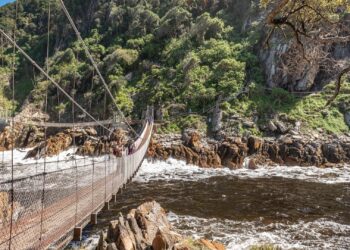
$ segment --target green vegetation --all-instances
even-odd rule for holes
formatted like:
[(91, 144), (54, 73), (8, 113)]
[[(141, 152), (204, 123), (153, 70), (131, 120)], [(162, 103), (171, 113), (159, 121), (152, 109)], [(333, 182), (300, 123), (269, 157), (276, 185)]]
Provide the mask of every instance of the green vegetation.
[(194, 115), (190, 115), (183, 117), (179, 117), (173, 118), (166, 122), (165, 123), (160, 130), (159, 133), (180, 133), (182, 129), (191, 128), (193, 128), (197, 130), (202, 132), (206, 132), (207, 130), (207, 125), (206, 120), (204, 116)]
[[(190, 4), (183, 1), (130, 1), (126, 2), (99, 0), (97, 6), (88, 6), (80, 1), (68, 4), (68, 8), (73, 14), (95, 59), (98, 63), (120, 106), (128, 114), (140, 114), (140, 108), (148, 104), (164, 106), (173, 103), (186, 103), (186, 110), (200, 111), (214, 104), (217, 95), (231, 96), (245, 84), (247, 67), (253, 67), (257, 60), (252, 52), (252, 45), (246, 42), (248, 35), (242, 33), (228, 15), (234, 6), (234, 1), (226, 6), (218, 6), (200, 1)], [(74, 89), (79, 96), (88, 96), (90, 100), (85, 100), (85, 105), (95, 106), (89, 102), (100, 103), (105, 93), (85, 55), (80, 44), (76, 40), (70, 27), (56, 2), (51, 4), (50, 55), (49, 61), (50, 75), (70, 93)], [(42, 24), (47, 21), (48, 3), (43, 0), (19, 2), (17, 41), (44, 67), (46, 47), (46, 26)], [(17, 64), (18, 86), (22, 92), (15, 97), (22, 102), (30, 91), (30, 97), (38, 106), (42, 106), (46, 91), (56, 105), (51, 108), (51, 112), (57, 112), (56, 106), (67, 101), (64, 97), (59, 95), (53, 86), (45, 84), (46, 80), (39, 73), (34, 79), (33, 70), (27, 62), (21, 59)], [(9, 5), (0, 9), (0, 26), (10, 32), (13, 25), (14, 5)], [(11, 55), (11, 46), (5, 44), (6, 56)], [(86, 14), (86, 8), (91, 11)]]
[[(67, 7), (70, 11), (119, 106), (127, 116), (139, 117), (146, 105), (152, 104), (159, 109), (163, 109), (165, 124), (162, 129), (164, 133), (177, 132), (186, 127), (195, 127), (201, 130), (207, 130), (207, 113), (202, 112), (213, 106), (219, 96), (227, 100), (222, 106), (226, 117), (237, 113), (244, 117), (258, 116), (260, 124), (269, 119), (268, 115), (274, 113), (284, 113), (291, 119), (304, 121), (310, 128), (322, 128), (328, 131), (338, 133), (350, 130), (344, 123), (339, 105), (342, 96), (338, 97), (339, 102), (332, 105), (326, 115), (320, 112), (329, 94), (328, 92), (302, 97), (296, 97), (282, 89), (264, 90), (264, 79), (254, 47), (260, 39), (260, 25), (257, 21), (244, 26), (244, 20), (259, 13), (259, 6), (253, 1), (228, 0), (223, 4), (199, 0), (189, 1), (176, 0), (124, 1), (96, 0), (92, 5), (88, 0), (67, 1)], [(83, 51), (83, 46), (78, 42), (57, 1), (51, 1), (50, 46), (49, 58), (46, 62), (48, 0), (44, 0), (19, 1), (17, 41), (42, 67), (48, 67), (50, 75), (69, 93), (74, 94), (80, 103), (97, 117), (112, 115), (112, 100), (106, 97), (106, 92)], [(16, 91), (17, 109), (27, 99), (43, 109), (47, 92), (49, 110), (52, 118), (69, 119), (71, 104), (64, 96), (25, 60), (17, 55), (16, 68)], [(13, 28), (14, 4), (0, 8), (0, 27), (11, 33)], [(0, 52), (0, 57), (4, 62), (3, 70), (11, 66), (11, 46), (5, 43)], [(172, 105), (182, 105), (182, 114), (186, 113), (197, 114), (185, 117), (170, 114), (166, 108)], [(247, 85), (251, 86), (248, 94), (237, 99), (232, 97)], [(8, 99), (3, 98), (2, 106), (9, 106)], [(262, 132), (254, 127), (251, 132), (258, 135)], [(6, 95), (6, 90), (1, 86), (0, 95)], [(105, 105), (108, 109), (107, 114), (103, 114)]]
[(310, 129), (323, 129), (327, 132), (338, 133), (348, 132), (349, 128), (345, 123), (341, 108), (342, 104), (344, 104), (346, 100), (349, 100), (350, 88), (350, 83), (345, 83), (342, 88), (338, 97), (332, 105), (326, 108), (325, 105), (334, 92), (335, 84), (330, 84), (321, 92), (299, 97), (290, 93), (284, 89), (275, 88), (271, 90), (267, 90), (260, 85), (254, 85), (250, 86), (250, 90), (248, 95), (240, 100), (236, 100), (232, 105), (228, 105), (227, 112), (231, 114), (239, 113), (243, 116), (251, 116), (258, 115), (260, 124), (264, 124), (267, 120), (271, 119), (271, 114), (278, 114), (286, 117), (286, 119), (292, 122), (300, 121), (305, 125), (301, 127), (306, 131)]

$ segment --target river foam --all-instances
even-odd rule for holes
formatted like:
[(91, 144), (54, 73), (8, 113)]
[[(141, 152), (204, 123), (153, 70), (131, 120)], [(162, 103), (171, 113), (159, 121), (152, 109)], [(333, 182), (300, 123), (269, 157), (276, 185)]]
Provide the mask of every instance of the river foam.
[(140, 169), (135, 181), (140, 182), (144, 182), (160, 180), (172, 180), (195, 181), (200, 179), (204, 179), (216, 176), (235, 176), (239, 178), (266, 178), (279, 177), (283, 178), (303, 180), (311, 182), (316, 182), (329, 184), (342, 183), (350, 183), (350, 166), (330, 168), (307, 167), (293, 166), (295, 167), (279, 166), (260, 166), (255, 170), (244, 168), (235, 170), (231, 170), (227, 168), (217, 169), (206, 169), (191, 165), (186, 165), (185, 161), (179, 161), (174, 159), (170, 159), (166, 161), (159, 161), (153, 162), (149, 161), (145, 161)]
[(344, 225), (325, 219), (320, 219), (310, 222), (306, 222), (301, 220), (295, 223), (278, 223), (264, 224), (260, 221), (239, 221), (218, 219), (214, 218), (210, 219), (201, 218), (190, 216), (177, 215), (171, 212), (167, 215), (170, 221), (181, 234), (198, 238), (209, 238), (224, 243), (229, 250), (242, 250), (249, 249), (255, 245), (260, 245), (269, 244), (280, 247), (282, 249), (331, 249), (346, 250), (350, 245), (350, 225)]
[(22, 178), (39, 174), (43, 173), (44, 171), (47, 173), (68, 169), (74, 167), (86, 166), (87, 165), (92, 164), (92, 162), (103, 162), (107, 156), (92, 157), (88, 157), (80, 156), (75, 154), (76, 149), (72, 147), (61, 152), (57, 155), (49, 157), (37, 159), (33, 158), (25, 159), (25, 157), (31, 149), (15, 149), (13, 152), (9, 151), (0, 152), (0, 182), (3, 182), (11, 180), (12, 174), (12, 158), (14, 163), (13, 169), (14, 179)]
[[(246, 168), (235, 170), (225, 169), (205, 169), (189, 165), (182, 161), (171, 159), (164, 162), (155, 162), (145, 161), (133, 181), (118, 199), (115, 214), (122, 209), (126, 211), (136, 207), (149, 198), (156, 199), (169, 211), (168, 216), (171, 223), (180, 234), (197, 238), (205, 238), (222, 242), (230, 250), (250, 249), (253, 245), (272, 244), (278, 246), (282, 249), (347, 249), (350, 244), (350, 226), (346, 210), (349, 205), (348, 200), (350, 177), (350, 167), (344, 167), (325, 169), (310, 167), (291, 167), (279, 166), (273, 167), (261, 166), (254, 171)], [(99, 232), (86, 230), (84, 241), (76, 245), (72, 244), (69, 249), (95, 249), (98, 240)], [(232, 177), (240, 178), (240, 183), (248, 183), (245, 187), (238, 183), (240, 188), (233, 187), (236, 194), (230, 189), (217, 191), (216, 177)], [(268, 188), (270, 178), (279, 177), (272, 188)], [(305, 181), (307, 185), (297, 190), (293, 183), (299, 185)], [(251, 204), (257, 204), (256, 200), (262, 204), (259, 208), (250, 208)], [(277, 203), (271, 202), (264, 202), (264, 199), (276, 199)], [(250, 191), (256, 196), (249, 197)], [(103, 218), (109, 221), (115, 218)], [(317, 202), (324, 199), (328, 202)], [(260, 181), (260, 189), (256, 186)], [(329, 201), (332, 205), (327, 209)], [(285, 183), (286, 188), (279, 183)], [(348, 183), (342, 186), (338, 183)], [(250, 211), (255, 212), (251, 216)], [(329, 193), (324, 192), (329, 189)]]

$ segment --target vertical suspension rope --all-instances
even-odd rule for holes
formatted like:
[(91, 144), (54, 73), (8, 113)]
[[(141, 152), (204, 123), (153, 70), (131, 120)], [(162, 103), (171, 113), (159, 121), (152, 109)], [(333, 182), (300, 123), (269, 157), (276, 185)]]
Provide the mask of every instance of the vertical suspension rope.
[[(92, 208), (91, 210), (93, 214), (94, 210), (94, 181), (95, 169), (94, 156), (93, 154), (92, 161), (92, 170), (91, 187), (92, 188), (91, 197)], [(94, 82), (94, 68), (92, 72), (91, 89), (90, 104), (90, 108), (89, 112), (91, 112), (92, 106), (92, 97)]]
[(2, 35), (1, 36), (1, 46), (0, 44), (1, 48), (1, 66), (4, 67), (4, 39)]
[[(45, 206), (45, 195), (46, 179), (46, 175), (47, 147), (47, 128), (48, 127), (44, 126), (44, 165), (43, 174), (42, 195), (41, 200), (40, 231), (40, 248), (41, 246), (43, 231), (43, 222), (44, 218), (43, 217)], [(47, 34), (47, 38), (46, 59), (46, 69), (48, 76), (50, 73), (49, 59), (50, 41), (50, 30), (51, 10), (51, 0), (48, 0), (48, 13)], [(45, 114), (47, 114), (48, 110), (48, 88), (46, 88), (45, 97)], [(47, 81), (49, 81), (48, 77), (47, 76)]]
[[(0, 44), (1, 48), (1, 65), (4, 69), (4, 39), (2, 34), (1, 36), (1, 46)], [(7, 119), (6, 110), (4, 109), (2, 110), (0, 110), (2, 113), (0, 118), (3, 118), (5, 121), (5, 123)], [(4, 150), (2, 150), (2, 164), (4, 164)], [(4, 101), (5, 100), (0, 100), (0, 103)]]
[[(105, 135), (106, 133), (106, 132), (103, 128), (103, 133), (105, 148), (105, 201), (107, 201), (107, 161), (108, 157), (107, 150), (107, 140)], [(105, 90), (104, 101), (104, 120), (106, 116), (106, 92)]]
[[(10, 235), (9, 250), (11, 250), (12, 245), (13, 229), (13, 225), (14, 203), (14, 149), (15, 145), (14, 126), (14, 105), (13, 107), (15, 100), (15, 77), (16, 55), (16, 47), (17, 46), (13, 45), (12, 70), (12, 116), (11, 127), (12, 125), (11, 131), (12, 129), (11, 136), (12, 143), (11, 152), (11, 207), (10, 228)], [(19, 0), (17, 0), (15, 4), (15, 19), (13, 33), (13, 40), (16, 41), (17, 20), (18, 16), (18, 6)]]
[(92, 190), (92, 195), (91, 193), (92, 199), (91, 201), (92, 205), (92, 212), (94, 212), (94, 179), (95, 171), (95, 167), (94, 156), (92, 159), (92, 184), (91, 182)]
[[(78, 214), (78, 169), (75, 152), (74, 154), (75, 172), (75, 177), (76, 181), (75, 183), (76, 187), (75, 193), (76, 191), (76, 195), (75, 200), (76, 198), (75, 204), (76, 202), (75, 211), (75, 227), (77, 226)], [(73, 147), (75, 151), (76, 149), (76, 141), (75, 134), (76, 130), (75, 125), (75, 105), (76, 104), (72, 103), (72, 112), (73, 130)], [(74, 72), (73, 85), (73, 91), (72, 95), (73, 99), (75, 99), (76, 83), (76, 72)], [(77, 67), (79, 64), (78, 51), (76, 55), (77, 63)], [(77, 69), (75, 70), (78, 70), (78, 66)]]
[(91, 90), (90, 89), (91, 94), (89, 104), (89, 112), (91, 112), (92, 108), (92, 98), (93, 92), (94, 82), (95, 72), (93, 68), (92, 75)]

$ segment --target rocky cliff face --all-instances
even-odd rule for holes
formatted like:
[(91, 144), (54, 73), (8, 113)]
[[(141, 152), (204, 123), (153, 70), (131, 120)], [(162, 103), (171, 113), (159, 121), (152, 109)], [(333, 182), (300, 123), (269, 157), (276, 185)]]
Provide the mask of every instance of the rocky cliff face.
[(177, 250), (193, 249), (210, 250), (224, 250), (225, 248), (222, 244), (215, 242), (203, 239), (196, 241), (189, 239), (176, 233), (168, 221), (165, 210), (161, 207), (159, 203), (153, 201), (151, 202), (147, 202), (132, 210), (125, 216), (121, 214), (113, 221), (111, 221), (107, 231), (102, 232), (96, 250), (113, 250), (117, 249), (124, 250), (141, 250), (145, 249), (162, 250), (172, 249)]
[[(282, 34), (275, 33), (269, 40), (269, 45), (267, 48), (263, 43), (259, 48), (259, 55), (266, 78), (268, 87), (280, 87), (295, 92), (301, 92), (317, 90), (322, 88), (324, 84), (336, 78), (339, 72), (339, 68), (347, 62), (350, 58), (350, 43), (337, 43), (326, 45), (318, 43), (315, 41), (305, 41), (302, 48), (296, 39), (290, 38), (286, 39)], [(343, 22), (345, 27), (350, 23), (350, 16), (344, 18)]]

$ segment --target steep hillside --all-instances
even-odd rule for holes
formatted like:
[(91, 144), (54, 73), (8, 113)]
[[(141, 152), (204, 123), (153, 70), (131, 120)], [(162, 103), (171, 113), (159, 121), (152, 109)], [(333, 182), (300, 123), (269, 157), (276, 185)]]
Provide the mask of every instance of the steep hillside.
[[(266, 32), (264, 24), (266, 9), (260, 8), (259, 1), (250, 0), (202, 1), (168, 0), (96, 1), (76, 0), (65, 2), (100, 68), (120, 107), (127, 116), (139, 117), (145, 104), (153, 104), (156, 108), (156, 119), (166, 121), (162, 128), (164, 132), (178, 131), (186, 127), (194, 127), (205, 130), (216, 126), (216, 118), (214, 110), (221, 110), (219, 117), (223, 118), (224, 123), (223, 127), (227, 133), (239, 133), (268, 134), (278, 132), (272, 127), (282, 123), (286, 127), (301, 123), (301, 130), (308, 131), (317, 128), (330, 132), (339, 133), (350, 131), (343, 116), (348, 113), (350, 88), (349, 84), (344, 84), (339, 97), (327, 110), (323, 110), (326, 103), (332, 94), (332, 84), (320, 93), (294, 94), (288, 91), (318, 91), (335, 78), (329, 76), (322, 78), (322, 72), (306, 68), (309, 74), (313, 74), (313, 88), (290, 89), (288, 82), (291, 78), (282, 78), (280, 59), (285, 41), (275, 36), (271, 50), (265, 50), (262, 45)], [(48, 66), (50, 74), (66, 90), (77, 98), (88, 110), (101, 119), (111, 115), (111, 100), (107, 99), (102, 84), (87, 59), (57, 1), (52, 1), (50, 7), (50, 42)], [(16, 88), (15, 96), (18, 109), (32, 102), (39, 108), (44, 109), (46, 90), (48, 94), (48, 111), (52, 120), (70, 120), (72, 107), (70, 102), (53, 86), (19, 55), (17, 55)], [(19, 4), (17, 41), (36, 60), (44, 67), (47, 43), (48, 0), (29, 0)], [(0, 8), (0, 26), (10, 33), (13, 28), (14, 3)], [(0, 57), (4, 60), (3, 72), (11, 67), (11, 46), (4, 44), (5, 51), (0, 50)], [(3, 77), (0, 86), (9, 85)], [(220, 103), (216, 109), (213, 108), (219, 99)]]

